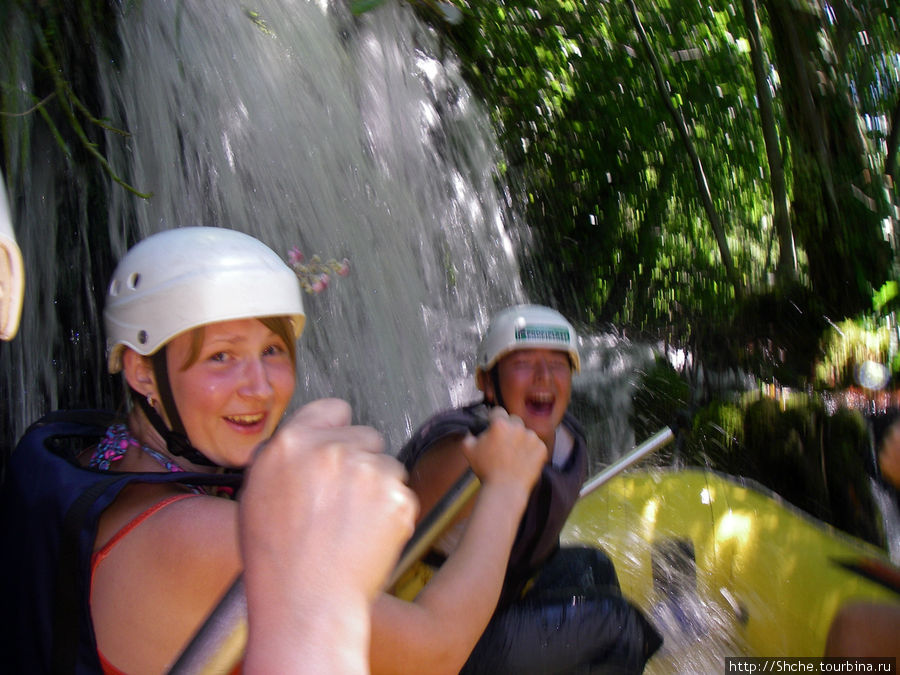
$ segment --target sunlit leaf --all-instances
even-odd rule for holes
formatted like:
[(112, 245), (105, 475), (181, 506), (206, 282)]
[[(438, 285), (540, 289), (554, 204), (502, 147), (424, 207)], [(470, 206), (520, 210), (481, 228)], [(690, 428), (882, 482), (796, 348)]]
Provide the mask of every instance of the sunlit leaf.
[(892, 280), (887, 282), (878, 290), (873, 297), (873, 308), (876, 313), (881, 311), (886, 305), (896, 298), (900, 292), (900, 285), (895, 281)]
[(384, 3), (387, 0), (351, 0), (350, 6), (352, 14), (360, 15), (373, 9)]

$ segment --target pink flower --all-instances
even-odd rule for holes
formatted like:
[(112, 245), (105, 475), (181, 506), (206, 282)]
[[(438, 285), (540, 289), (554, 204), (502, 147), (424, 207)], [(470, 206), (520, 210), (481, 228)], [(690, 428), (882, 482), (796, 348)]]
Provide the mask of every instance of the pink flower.
[(288, 254), (288, 259), (291, 265), (295, 265), (300, 263), (304, 261), (304, 256), (302, 252), (296, 247), (292, 247)]
[(323, 291), (328, 287), (329, 281), (329, 276), (326, 274), (321, 274), (312, 285), (312, 289), (314, 293), (319, 293)]
[(349, 264), (349, 260), (346, 258), (344, 258), (341, 263), (339, 268), (336, 273), (340, 276), (345, 277), (349, 274), (350, 269)]

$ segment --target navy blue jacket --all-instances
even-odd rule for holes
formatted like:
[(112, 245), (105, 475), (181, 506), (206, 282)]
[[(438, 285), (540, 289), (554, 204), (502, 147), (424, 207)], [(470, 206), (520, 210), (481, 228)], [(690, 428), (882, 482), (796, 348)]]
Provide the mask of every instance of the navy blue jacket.
[(80, 466), (76, 458), (82, 451), (97, 444), (110, 424), (116, 421), (111, 413), (93, 410), (54, 412), (29, 427), (11, 456), (0, 499), (0, 594), (4, 626), (0, 627), (0, 652), (6, 673), (101, 673), (89, 605), (90, 565), (100, 514), (110, 505), (123, 488), (132, 483), (178, 483), (188, 485), (240, 485), (240, 474), (148, 473), (105, 472)]

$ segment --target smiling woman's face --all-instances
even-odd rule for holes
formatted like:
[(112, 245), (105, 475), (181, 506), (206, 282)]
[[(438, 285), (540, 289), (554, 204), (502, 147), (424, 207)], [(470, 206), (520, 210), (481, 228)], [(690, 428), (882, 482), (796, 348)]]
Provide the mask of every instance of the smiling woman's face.
[(167, 346), (167, 363), (173, 397), (191, 444), (216, 464), (229, 467), (241, 467), (247, 464), (255, 447), (271, 436), (289, 404), (295, 385), (295, 368), (289, 348), (281, 337), (257, 319), (242, 319), (207, 325), (198, 330), (203, 332), (198, 346), (194, 330), (174, 338)]
[[(503, 404), (509, 413), (519, 416), (527, 427), (536, 433), (552, 451), (555, 432), (566, 411), (571, 395), (572, 366), (567, 352), (545, 349), (525, 349), (513, 352), (503, 357), (497, 365)], [(489, 399), (496, 400), (491, 378), (485, 378), (485, 392)]]

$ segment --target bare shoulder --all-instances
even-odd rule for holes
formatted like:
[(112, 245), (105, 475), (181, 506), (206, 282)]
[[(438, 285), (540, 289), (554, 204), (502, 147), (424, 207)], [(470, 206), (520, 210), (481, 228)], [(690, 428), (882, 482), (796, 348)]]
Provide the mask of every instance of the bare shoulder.
[[(180, 486), (173, 485), (132, 484), (125, 488), (111, 505), (102, 514), (95, 543), (95, 551), (107, 544), (116, 534), (142, 516), (145, 520), (134, 528), (136, 532), (141, 532), (139, 539), (159, 531), (167, 536), (178, 536), (184, 529), (215, 527), (217, 522), (227, 516), (226, 524), (232, 520), (237, 509), (236, 503), (225, 499), (193, 495)], [(170, 499), (181, 496), (186, 498), (176, 501)], [(147, 514), (156, 508), (152, 515)]]
[[(124, 532), (95, 567), (91, 592), (91, 608), (100, 649), (111, 662), (127, 672), (138, 670), (162, 670), (167, 660), (173, 658), (214, 606), (240, 570), (236, 503), (216, 497), (192, 496), (167, 503), (166, 499), (179, 493), (171, 491), (135, 490), (125, 494), (109, 515), (103, 536), (124, 520)], [(125, 624), (140, 632), (142, 640), (138, 649), (121, 628)], [(134, 526), (133, 512), (151, 513)]]
[[(99, 544), (102, 535), (114, 536), (123, 527), (134, 527), (115, 546), (110, 555), (116, 555), (116, 551), (128, 552), (132, 550), (139, 555), (151, 554), (156, 565), (166, 565), (173, 561), (169, 558), (177, 558), (181, 573), (189, 573), (194, 566), (204, 567), (206, 559), (217, 559), (219, 564), (232, 560), (236, 566), (238, 560), (237, 525), (237, 503), (227, 499), (193, 494), (171, 489), (152, 489), (156, 486), (134, 486), (139, 488), (122, 495), (108, 515), (104, 513), (104, 532), (97, 536)], [(135, 517), (144, 519), (135, 525)]]

